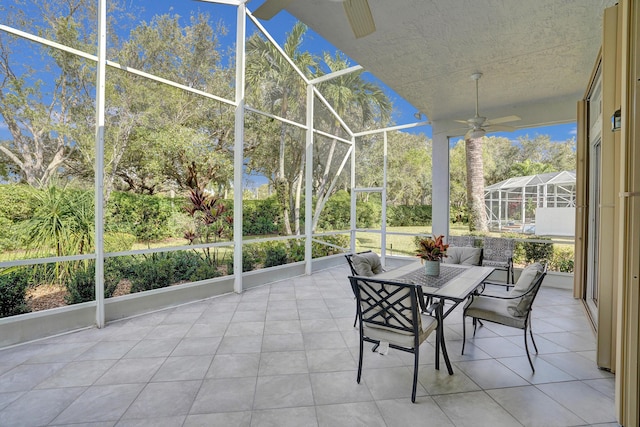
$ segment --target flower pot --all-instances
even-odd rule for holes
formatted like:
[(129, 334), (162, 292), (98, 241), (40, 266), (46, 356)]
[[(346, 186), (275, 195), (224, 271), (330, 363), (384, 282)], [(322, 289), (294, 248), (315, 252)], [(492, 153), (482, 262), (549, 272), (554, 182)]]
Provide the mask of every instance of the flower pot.
[(425, 260), (425, 269), (426, 275), (433, 276), (439, 276), (440, 272), (440, 261), (435, 261)]

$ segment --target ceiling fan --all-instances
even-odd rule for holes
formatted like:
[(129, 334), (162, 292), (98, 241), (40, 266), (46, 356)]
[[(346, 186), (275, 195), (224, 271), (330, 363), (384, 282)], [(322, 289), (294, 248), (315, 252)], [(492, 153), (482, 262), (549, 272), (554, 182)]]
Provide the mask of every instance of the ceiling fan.
[[(343, 3), (344, 10), (353, 32), (356, 38), (360, 38), (373, 33), (376, 29), (372, 14), (367, 0), (326, 0), (328, 1), (339, 2)], [(287, 7), (293, 0), (266, 0), (262, 5), (258, 7), (253, 14), (257, 18), (266, 20), (270, 19), (283, 9)]]
[(469, 129), (465, 135), (465, 139), (472, 139), (484, 137), (488, 131), (511, 131), (515, 130), (515, 127), (502, 125), (500, 124), (521, 120), (521, 118), (515, 115), (489, 120), (485, 117), (480, 116), (478, 110), (478, 102), (479, 98), (478, 91), (478, 80), (482, 77), (482, 73), (475, 73), (470, 77), (475, 80), (476, 88), (476, 93), (475, 116), (466, 120), (455, 120), (458, 122), (468, 124)]

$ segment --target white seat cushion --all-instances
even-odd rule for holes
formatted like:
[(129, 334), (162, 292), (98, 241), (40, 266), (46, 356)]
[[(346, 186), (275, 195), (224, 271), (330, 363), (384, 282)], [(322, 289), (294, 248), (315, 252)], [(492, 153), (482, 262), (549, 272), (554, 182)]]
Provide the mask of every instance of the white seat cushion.
[(479, 296), (474, 296), (472, 301), (468, 304), (465, 310), (465, 316), (474, 317), (521, 329), (524, 329), (525, 317), (514, 316), (511, 312), (512, 300), (508, 300)]
[[(414, 339), (413, 335), (403, 331), (394, 331), (390, 328), (364, 322), (363, 325), (364, 331), (364, 335), (372, 339), (397, 345), (408, 348), (414, 348)], [(420, 313), (422, 329), (420, 332), (418, 343), (422, 343), (437, 327), (437, 319), (429, 315), (421, 314)]]

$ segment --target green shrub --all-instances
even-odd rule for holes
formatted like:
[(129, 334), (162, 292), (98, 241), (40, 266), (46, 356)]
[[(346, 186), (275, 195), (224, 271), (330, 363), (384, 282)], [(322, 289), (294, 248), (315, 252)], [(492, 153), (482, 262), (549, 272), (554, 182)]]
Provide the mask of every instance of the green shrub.
[(136, 236), (132, 234), (128, 233), (120, 232), (108, 232), (104, 234), (104, 252), (119, 252), (131, 250), (136, 240)]
[(171, 252), (164, 255), (173, 265), (172, 269), (174, 281), (190, 280), (192, 276), (200, 266), (200, 265), (205, 263), (201, 256), (195, 252)]
[(340, 190), (333, 195), (328, 199), (320, 216), (317, 226), (317, 230), (340, 230), (350, 228), (350, 212), (351, 196), (346, 190)]
[(88, 268), (86, 269), (78, 269), (72, 274), (66, 283), (67, 294), (65, 296), (65, 302), (68, 304), (75, 304), (94, 300), (95, 292), (95, 272), (93, 268)]
[(305, 244), (304, 240), (300, 239), (296, 239), (288, 241), (289, 251), (289, 257), (293, 263), (294, 262), (304, 261), (305, 253)]
[(346, 248), (349, 243), (349, 237), (344, 235), (334, 235), (330, 236), (324, 236), (318, 239), (336, 246), (338, 248), (319, 243), (315, 241), (312, 244), (312, 258), (317, 258), (336, 254), (343, 253), (342, 248)]
[(275, 195), (262, 200), (247, 200), (243, 201), (243, 235), (258, 235), (277, 234), (281, 220), (281, 211)]
[(432, 207), (429, 205), (401, 205), (397, 206), (390, 206), (387, 212), (388, 222), (388, 226), (422, 226), (431, 225), (432, 221)]
[(191, 281), (198, 281), (221, 276), (222, 275), (218, 269), (214, 266), (204, 261), (202, 261), (191, 274), (188, 280)]
[[(65, 302), (68, 304), (76, 304), (95, 300), (95, 262), (91, 260), (87, 265), (77, 269), (73, 272), (65, 284), (67, 292), (65, 296)], [(113, 294), (119, 281), (119, 276), (113, 270), (109, 263), (105, 263), (104, 278), (105, 276), (104, 295), (105, 298), (110, 298)]]
[(568, 273), (574, 273), (574, 248), (566, 246), (557, 246), (555, 248), (549, 264), (549, 270), (556, 271)]
[(153, 254), (149, 257), (146, 257), (134, 267), (133, 275), (130, 278), (132, 284), (131, 289), (131, 293), (140, 292), (169, 286), (174, 282), (173, 277), (173, 263), (171, 257), (166, 253), (161, 253), (157, 254)]
[(0, 217), (9, 219), (11, 222), (16, 223), (29, 219), (35, 206), (32, 187), (28, 185), (18, 184), (2, 184), (0, 187)]
[(287, 251), (287, 245), (283, 242), (266, 242), (265, 245), (265, 255), (264, 268), (269, 267), (281, 265), (286, 264), (288, 260)]
[(20, 227), (11, 220), (7, 218), (0, 216), (0, 251), (10, 251), (18, 248), (20, 241), (24, 241), (24, 238), (20, 235), (19, 231)]
[(171, 236), (171, 224), (170, 219), (174, 212), (181, 208), (182, 204), (176, 205), (174, 200), (156, 195), (142, 195), (120, 192), (113, 192), (107, 208), (107, 223), (110, 230), (115, 230), (135, 235), (138, 241), (148, 242), (163, 239)]
[[(530, 242), (521, 242), (522, 248), (524, 252), (524, 263), (527, 264), (544, 261), (549, 262), (553, 256), (554, 248), (552, 242), (546, 243)], [(541, 240), (550, 240), (550, 238), (538, 237), (534, 237), (530, 239)]]
[(0, 272), (0, 317), (6, 317), (26, 313), (30, 311), (26, 302), (26, 295), (27, 287), (31, 280), (31, 274), (26, 268), (10, 268)]
[[(327, 201), (320, 216), (317, 227), (318, 230), (342, 230), (350, 228), (350, 214), (351, 196), (346, 190), (340, 190), (330, 197)], [(380, 223), (380, 214), (381, 210), (379, 202), (358, 200), (356, 207), (356, 226), (360, 228), (369, 228)]]
[(150, 290), (164, 287), (184, 281), (197, 281), (220, 276), (221, 274), (215, 266), (204, 260), (200, 254), (193, 252), (170, 252), (168, 253), (156, 253), (147, 257), (140, 261), (131, 265), (131, 273), (126, 276), (130, 278), (132, 284), (131, 291), (132, 293)]
[[(244, 245), (242, 255), (242, 271), (245, 272), (254, 270), (256, 266), (260, 261), (260, 248), (256, 245)], [(233, 260), (233, 255), (227, 260), (227, 268), (228, 274), (233, 274), (234, 263)]]

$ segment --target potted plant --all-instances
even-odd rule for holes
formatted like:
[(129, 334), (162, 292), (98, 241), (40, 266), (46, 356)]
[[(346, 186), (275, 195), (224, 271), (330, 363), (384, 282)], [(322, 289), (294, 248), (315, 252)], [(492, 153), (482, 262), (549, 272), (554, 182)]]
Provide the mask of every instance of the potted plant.
[(425, 264), (426, 272), (427, 275), (439, 275), (440, 267), (440, 263), (443, 257), (447, 257), (446, 252), (449, 246), (443, 242), (444, 236), (442, 235), (435, 238), (427, 238), (419, 239), (417, 242), (416, 256), (422, 259)]

